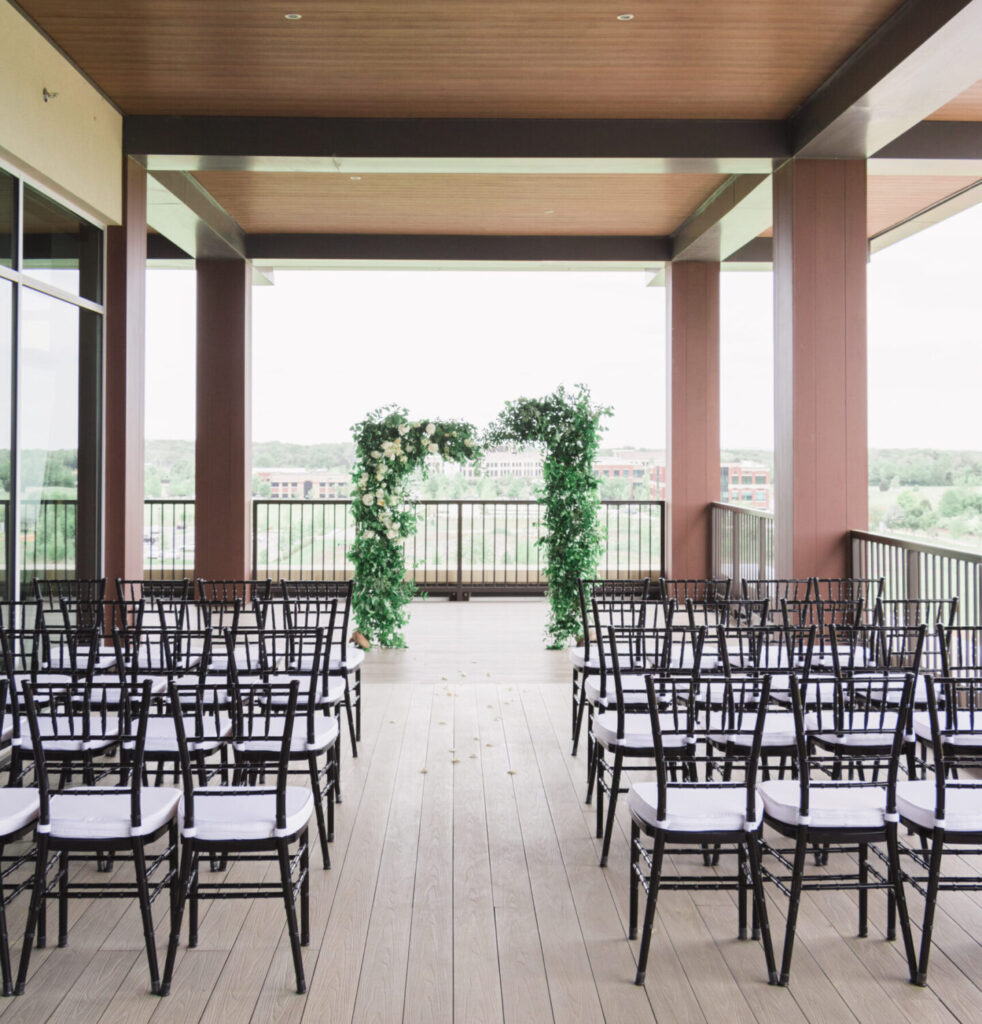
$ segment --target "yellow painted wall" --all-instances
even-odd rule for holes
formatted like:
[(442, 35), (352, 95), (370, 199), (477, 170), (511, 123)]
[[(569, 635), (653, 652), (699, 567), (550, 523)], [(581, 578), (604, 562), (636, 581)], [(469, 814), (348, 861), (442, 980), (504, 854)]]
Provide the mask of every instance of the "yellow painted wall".
[[(4, 0), (0, 0), (0, 156), (19, 170), (67, 198), (96, 220), (112, 225), (121, 221), (122, 117), (26, 19)], [(45, 104), (42, 89), (59, 95)]]

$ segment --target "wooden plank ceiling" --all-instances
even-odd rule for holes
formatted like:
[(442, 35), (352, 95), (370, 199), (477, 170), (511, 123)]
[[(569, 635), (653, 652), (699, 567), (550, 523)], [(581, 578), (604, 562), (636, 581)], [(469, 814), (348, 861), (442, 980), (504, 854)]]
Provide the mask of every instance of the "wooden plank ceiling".
[[(977, 177), (944, 175), (869, 175), (867, 189), (867, 234), (870, 238), (910, 218), (931, 206), (978, 182)], [(770, 237), (773, 231), (768, 229), (761, 236)]]
[(726, 179), (725, 175), (692, 174), (634, 175), (372, 174), (357, 176), (329, 173), (294, 174), (231, 172), (196, 172), (195, 177), (247, 233), (288, 232), (507, 235), (668, 235)]
[[(821, 5), (790, 0), (572, 0), (269, 0), (85, 0), (19, 0), (23, 8), (127, 113), (284, 116), (786, 118), (900, 5), (900, 0), (825, 0)], [(620, 13), (633, 13), (633, 21), (619, 21)], [(302, 20), (285, 20), (290, 12), (301, 13)]]
[(967, 90), (946, 104), (928, 118), (928, 120), (951, 121), (982, 121), (982, 79)]

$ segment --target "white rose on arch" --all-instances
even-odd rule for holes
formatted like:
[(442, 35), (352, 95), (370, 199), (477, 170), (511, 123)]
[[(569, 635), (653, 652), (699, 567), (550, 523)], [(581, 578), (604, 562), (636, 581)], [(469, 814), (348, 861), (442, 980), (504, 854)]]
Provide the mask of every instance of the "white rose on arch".
[(430, 436), (435, 432), (436, 428), (433, 423), (428, 423), (425, 428), (425, 435)]

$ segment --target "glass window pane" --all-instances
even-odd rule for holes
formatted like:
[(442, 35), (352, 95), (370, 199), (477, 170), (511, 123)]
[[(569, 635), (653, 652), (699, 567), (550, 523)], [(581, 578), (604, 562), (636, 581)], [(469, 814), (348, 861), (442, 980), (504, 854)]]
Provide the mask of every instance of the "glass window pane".
[(4, 171), (0, 171), (0, 266), (13, 267), (15, 214), (16, 202), (16, 179)]
[(0, 279), (0, 599), (6, 595), (7, 581), (7, 542), (8, 526), (11, 521), (10, 512), (10, 482), (11, 362), (13, 327), (13, 284)]
[(23, 205), (23, 253), (22, 270), (35, 279), (96, 302), (101, 302), (102, 231), (31, 187), (25, 185)]
[(20, 463), (19, 488), (21, 507), (20, 539), (22, 584), (34, 578), (73, 575), (75, 571), (75, 539), (77, 502), (79, 359), (80, 310), (75, 306), (27, 288), (22, 293), (18, 410)]

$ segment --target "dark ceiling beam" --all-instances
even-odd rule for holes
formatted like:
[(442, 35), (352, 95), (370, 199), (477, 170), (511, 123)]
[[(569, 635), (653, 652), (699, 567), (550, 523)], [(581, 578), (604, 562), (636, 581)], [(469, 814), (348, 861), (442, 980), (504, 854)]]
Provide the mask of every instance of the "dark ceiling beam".
[(158, 172), (148, 175), (147, 222), (149, 226), (194, 258), (228, 259), (245, 258), (245, 236), (238, 224), (191, 175), (183, 172)]
[(644, 236), (501, 236), (342, 234), (258, 234), (246, 236), (246, 251), (249, 259), (266, 263), (281, 261), (347, 261), (556, 262), (613, 263), (657, 264), (669, 259), (670, 247), (668, 238)]
[[(566, 161), (621, 162), (622, 170), (737, 173), (770, 171), (774, 162), (789, 156), (784, 121), (605, 119), (517, 119), (213, 117), (127, 116), (124, 120), (124, 152), (148, 158), (149, 169), (356, 172), (363, 170), (467, 170), (458, 161), (466, 161), (507, 172), (554, 169)], [(605, 171), (607, 167), (585, 165), (584, 170)], [(421, 162), (418, 168), (406, 166), (406, 161)]]
[(794, 155), (809, 158), (867, 158), (878, 151), (976, 82), (980, 75), (979, 55), (982, 51), (982, 0), (907, 0), (803, 105), (789, 120), (789, 138)]
[(982, 122), (923, 121), (877, 152), (869, 162), (869, 173), (958, 175), (977, 174), (982, 178)]
[(672, 261), (697, 261), (718, 262), (724, 260), (768, 228), (773, 220), (771, 175), (746, 175), (734, 175), (722, 186), (672, 234)]
[(745, 264), (768, 265), (773, 262), (773, 238), (769, 236), (755, 238), (729, 256), (725, 262), (730, 266)]

